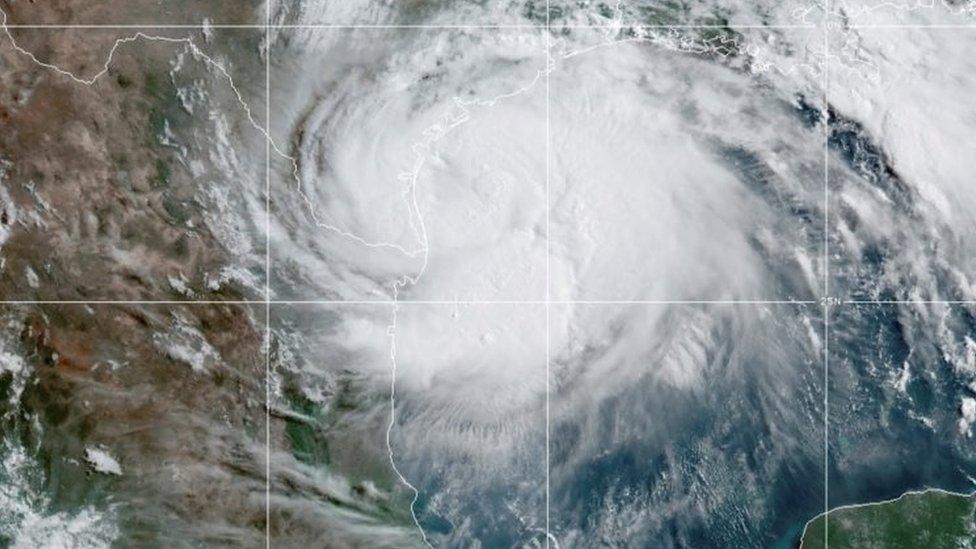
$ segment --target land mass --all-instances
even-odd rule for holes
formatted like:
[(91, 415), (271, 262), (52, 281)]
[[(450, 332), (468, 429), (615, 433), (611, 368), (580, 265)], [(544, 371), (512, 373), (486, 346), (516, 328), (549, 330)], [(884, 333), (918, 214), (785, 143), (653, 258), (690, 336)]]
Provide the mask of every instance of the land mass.
[[(976, 493), (967, 495), (935, 489), (916, 492), (909, 492), (896, 499), (877, 503), (840, 507), (818, 516), (807, 524), (800, 542), (801, 549), (817, 549), (825, 547), (825, 540), (830, 548), (912, 548), (917, 547), (940, 548), (963, 548), (976, 546)], [(829, 537), (825, 538), (825, 525)]]

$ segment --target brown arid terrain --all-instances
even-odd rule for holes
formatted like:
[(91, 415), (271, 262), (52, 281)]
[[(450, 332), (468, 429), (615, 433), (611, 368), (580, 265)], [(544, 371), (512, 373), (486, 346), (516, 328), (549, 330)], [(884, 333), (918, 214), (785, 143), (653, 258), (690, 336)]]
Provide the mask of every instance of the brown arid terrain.
[[(6, 299), (64, 300), (233, 299), (258, 296), (263, 290), (263, 249), (251, 249), (253, 258), (241, 253), (239, 238), (263, 248), (262, 219), (231, 220), (231, 216), (205, 218), (204, 207), (218, 200), (213, 178), (233, 196), (243, 186), (256, 197), (263, 189), (263, 143), (234, 96), (228, 78), (211, 70), (199, 57), (186, 53), (189, 42), (166, 42), (141, 38), (116, 45), (116, 41), (132, 32), (110, 29), (13, 29), (17, 45), (40, 61), (62, 68), (86, 83), (42, 66), (4, 40), (0, 55), (5, 68), (2, 74), (0, 114), (5, 129), (0, 136), (0, 153), (4, 162), (6, 225), (10, 227), (4, 246), (4, 265), (0, 286)], [(231, 74), (236, 73), (250, 102), (263, 104), (263, 69), (260, 57), (261, 31), (218, 31), (209, 42), (198, 32), (164, 31), (165, 38), (198, 42), (215, 56), (225, 56)], [(225, 104), (228, 142), (208, 139), (207, 112), (192, 112)], [(241, 180), (233, 182), (212, 157), (251, 150), (246, 161), (226, 168), (240, 170)], [(180, 95), (193, 78), (203, 79), (199, 91), (207, 97), (196, 106)], [(230, 267), (237, 275), (233, 281), (222, 280), (221, 269)], [(187, 67), (173, 70), (177, 59)], [(111, 64), (103, 66), (114, 48)]]
[[(264, 547), (270, 537), (280, 546), (302, 546), (326, 536), (338, 547), (348, 538), (411, 545), (417, 541), (409, 522), (409, 499), (387, 495), (395, 483), (381, 436), (387, 418), (382, 412), (371, 420), (368, 477), (386, 484), (354, 483), (322, 471), (322, 465), (345, 474), (363, 467), (361, 454), (337, 455), (298, 397), (297, 378), (275, 373), (299, 362), (301, 340), (277, 333), (289, 325), (269, 327), (267, 229), (266, 37), (264, 5), (241, 2), (135, 2), (122, 7), (111, 3), (0, 1), (4, 26), (0, 34), (0, 300), (0, 546)], [(331, 436), (360, 440), (362, 433), (337, 428)]]
[[(5, 392), (19, 392), (19, 412), (3, 418), (4, 432), (14, 432), (41, 467), (31, 485), (43, 493), (49, 504), (37, 513), (58, 510), (70, 517), (74, 509), (98, 509), (104, 522), (70, 540), (69, 546), (80, 546), (111, 531), (130, 546), (182, 546), (190, 544), (257, 546), (263, 541), (265, 520), (264, 429), (264, 355), (262, 344), (263, 309), (233, 305), (181, 306), (45, 305), (4, 307), (4, 351), (25, 357), (26, 383), (11, 375), (14, 384), (5, 383)], [(103, 448), (120, 466), (116, 474), (99, 467), (87, 452)], [(60, 533), (30, 532), (27, 538), (42, 545), (59, 543)], [(9, 340), (13, 330), (20, 330), (17, 340)]]
[[(31, 28), (23, 26), (151, 23), (252, 22), (258, 8), (238, 2), (145, 3), (142, 7), (104, 2), (0, 2), (10, 29), (0, 35), (0, 295), (6, 303), (0, 311), (0, 375), (4, 468), (0, 546), (92, 546), (123, 538), (130, 547), (208, 545), (263, 546), (266, 533), (266, 334), (264, 305), (242, 303), (264, 298), (264, 223), (262, 211), (249, 211), (246, 204), (262, 204), (264, 178), (262, 29)], [(240, 100), (256, 105), (250, 119)], [(112, 457), (107, 466), (98, 451)]]
[(76, 0), (2, 0), (0, 7), (9, 17), (9, 24), (23, 25), (198, 25), (206, 20), (213, 24), (230, 25), (264, 24), (264, 3), (253, 0), (226, 1), (190, 0), (165, 1), (161, 0), (133, 0), (122, 3), (112, 2), (83, 2)]

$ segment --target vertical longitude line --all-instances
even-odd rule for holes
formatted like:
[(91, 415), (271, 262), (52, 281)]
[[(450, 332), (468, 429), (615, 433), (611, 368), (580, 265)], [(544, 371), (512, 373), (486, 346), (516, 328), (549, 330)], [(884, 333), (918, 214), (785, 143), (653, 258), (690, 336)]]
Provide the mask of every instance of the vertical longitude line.
[(550, 212), (550, 167), (551, 145), (550, 104), (550, 73), (552, 69), (551, 42), (550, 0), (546, 0), (546, 25), (545, 30), (546, 60), (545, 74), (546, 88), (546, 233), (546, 367), (545, 428), (546, 426), (545, 441), (546, 466), (545, 475), (545, 511), (546, 547), (549, 548), (551, 536), (550, 522), (550, 399), (551, 319), (550, 245), (551, 241)]
[(828, 548), (829, 536), (829, 376), (830, 331), (829, 324), (831, 301), (829, 293), (829, 226), (830, 205), (829, 196), (829, 140), (830, 136), (829, 119), (829, 61), (830, 57), (829, 40), (830, 0), (824, 0), (823, 41), (824, 50), (823, 89), (824, 167), (823, 177), (824, 181), (823, 195), (824, 203), (824, 253), (823, 335), (824, 342), (823, 351), (824, 431), (824, 469), (823, 473), (824, 491), (824, 548)]
[(265, 138), (266, 152), (266, 169), (265, 194), (266, 218), (265, 297), (265, 395), (266, 402), (265, 413), (266, 462), (265, 467), (266, 480), (265, 493), (266, 548), (271, 549), (271, 539), (270, 500), (271, 484), (270, 411), (271, 401), (270, 397), (271, 371), (271, 325), (270, 308), (271, 304), (270, 285), (271, 270), (270, 247), (270, 237), (271, 217), (270, 210), (271, 150), (270, 101), (271, 89), (270, 85), (271, 35), (271, 0), (265, 0), (265, 120), (266, 134)]

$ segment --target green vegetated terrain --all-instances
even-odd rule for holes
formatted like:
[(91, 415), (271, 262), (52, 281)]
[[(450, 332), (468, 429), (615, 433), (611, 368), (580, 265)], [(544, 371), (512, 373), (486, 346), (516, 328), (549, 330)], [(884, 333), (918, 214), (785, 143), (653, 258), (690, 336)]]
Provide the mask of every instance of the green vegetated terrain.
[[(971, 548), (976, 547), (976, 495), (958, 495), (935, 490), (906, 494), (894, 501), (876, 504), (832, 510), (829, 514), (827, 543), (831, 549), (850, 548)], [(807, 525), (801, 543), (801, 549), (825, 548), (824, 530), (825, 522), (822, 514)]]

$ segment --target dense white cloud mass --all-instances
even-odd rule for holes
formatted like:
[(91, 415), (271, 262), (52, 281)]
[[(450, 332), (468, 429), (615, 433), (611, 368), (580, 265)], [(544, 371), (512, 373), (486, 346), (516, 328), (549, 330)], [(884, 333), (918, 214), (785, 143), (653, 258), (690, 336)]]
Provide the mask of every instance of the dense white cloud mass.
[[(817, 166), (822, 144), (817, 132), (802, 125), (789, 95), (766, 88), (754, 76), (715, 61), (710, 53), (685, 55), (668, 46), (635, 41), (570, 52), (559, 58), (552, 76), (553, 195), (552, 206), (555, 267), (552, 280), (555, 296), (566, 299), (803, 299), (817, 292), (816, 275), (809, 266), (816, 263), (815, 228), (786, 218), (782, 203), (771, 200), (774, 193), (815, 207), (819, 195)], [(776, 281), (787, 270), (802, 275), (792, 280)]]
[[(294, 97), (285, 92), (277, 103), (288, 109), (275, 117), (277, 124), (296, 124), (300, 129), (297, 172), (303, 194), (295, 194), (290, 184), (284, 189), (283, 222), (291, 221), (306, 233), (313, 229), (303, 197), (311, 204), (317, 224), (333, 230), (314, 230), (313, 250), (291, 249), (281, 255), (300, 264), (295, 269), (314, 283), (314, 294), (332, 293), (352, 299), (390, 293), (392, 281), (405, 275), (418, 281), (405, 289), (413, 299), (539, 299), (545, 296), (545, 98), (542, 75), (545, 65), (544, 41), (539, 33), (502, 32), (494, 34), (425, 30), (298, 32), (281, 39), (293, 42), (297, 62), (284, 53), (299, 75), (282, 70), (282, 78), (296, 79)], [(371, 49), (367, 42), (376, 36), (383, 38)]]
[[(657, 517), (631, 533), (634, 539), (652, 539), (667, 520), (677, 520), (691, 533), (702, 527), (686, 503), (660, 513), (667, 491), (684, 485), (692, 499), (713, 493), (706, 509), (736, 520), (736, 495), (677, 477), (642, 495), (627, 486), (645, 483), (636, 469), (608, 485), (599, 461), (632, 451), (643, 460), (680, 430), (707, 438), (739, 421), (781, 423), (764, 437), (765, 471), (779, 471), (802, 438), (817, 438), (818, 308), (573, 304), (584, 300), (793, 300), (819, 297), (823, 136), (804, 109), (818, 109), (818, 38), (809, 32), (707, 35), (670, 29), (635, 35), (621, 30), (581, 29), (548, 38), (542, 30), (279, 30), (274, 80), (289, 83), (273, 96), (273, 136), (295, 162), (282, 161), (272, 237), (278, 296), (364, 300), (397, 298), (399, 305), (323, 305), (281, 328), (305, 334), (292, 342), (280, 383), (333, 410), (342, 379), (361, 379), (365, 394), (385, 395), (395, 367), (394, 411), (387, 441), (382, 430), (369, 436), (374, 452), (388, 442), (395, 473), (382, 490), (418, 492), (412, 509), (429, 540), (438, 543), (544, 543), (547, 469), (554, 476), (550, 499), (553, 538), (573, 544), (592, 536), (627, 540), (609, 531), (630, 512)], [(667, 477), (694, 465), (724, 478), (744, 474), (739, 455), (693, 449), (679, 443), (670, 459), (646, 471)], [(378, 430), (390, 401), (366, 399), (333, 430), (344, 434), (357, 421)], [(708, 405), (719, 405), (718, 423), (700, 411), (698, 434), (671, 414)], [(764, 392), (752, 413), (735, 393), (747, 387)], [(813, 458), (801, 456), (798, 475), (817, 472)], [(547, 418), (553, 432), (551, 467), (547, 467)], [(767, 529), (727, 540), (764, 539)], [(628, 497), (643, 499), (633, 510), (620, 508)], [(766, 497), (758, 477), (748, 494)], [(766, 520), (772, 511), (758, 510), (748, 516)]]
[[(848, 166), (837, 170), (834, 199), (838, 204), (838, 244), (851, 251), (843, 257), (857, 262), (872, 255), (884, 256), (885, 262), (863, 261), (878, 269), (871, 278), (852, 277), (854, 295), (926, 299), (974, 299), (972, 280), (976, 242), (966, 236), (976, 231), (976, 212), (968, 163), (974, 149), (967, 135), (976, 116), (967, 94), (974, 84), (972, 58), (964, 53), (973, 46), (976, 35), (970, 32), (940, 32), (928, 29), (898, 29), (894, 36), (891, 29), (869, 28), (846, 33), (839, 38), (838, 66), (832, 79), (831, 103), (841, 120), (834, 138), (844, 144)], [(895, 47), (909, 41), (913, 48)]]
[[(324, 305), (280, 329), (301, 331), (279, 373), (281, 386), (331, 410), (342, 445), (362, 436), (370, 470), (387, 466), (379, 491), (407, 501), (420, 532), (434, 545), (545, 544), (581, 545), (754, 546), (793, 542), (806, 519), (824, 508), (824, 468), (835, 468), (841, 501), (866, 497), (857, 475), (882, 459), (845, 442), (851, 438), (927, 436), (946, 428), (953, 437), (973, 408), (948, 388), (931, 389), (950, 404), (925, 408), (913, 367), (945, 353), (966, 384), (965, 312), (847, 308), (835, 315), (836, 333), (825, 334), (821, 299), (969, 299), (973, 218), (966, 166), (970, 64), (962, 37), (925, 30), (859, 28), (875, 11), (902, 23), (915, 12), (926, 22), (966, 21), (964, 7), (833, 5), (826, 37), (819, 5), (689, 4), (676, 11), (635, 2), (558, 5), (550, 19), (556, 30), (395, 28), (277, 30), (273, 72), (276, 83), (272, 134), (281, 150), (274, 216), (275, 294), (287, 298), (392, 301), (396, 304)], [(533, 4), (419, 2), (415, 4), (362, 3), (283, 9), (282, 21), (309, 22), (332, 18), (370, 24), (544, 24), (546, 14)], [(905, 431), (881, 429), (855, 412), (882, 379), (886, 401), (912, 419)], [(835, 407), (840, 427), (826, 426), (838, 454), (824, 457), (825, 397)], [(339, 388), (354, 379), (358, 401), (347, 413), (335, 411)], [(824, 356), (830, 339), (838, 380), (824, 387)], [(335, 471), (351, 472), (356, 458), (345, 456)], [(663, 28), (680, 23), (715, 25), (711, 28)], [(727, 305), (697, 301), (781, 302)], [(908, 473), (889, 486), (909, 486)], [(727, 28), (755, 23), (773, 28)]]
[[(553, 62), (546, 75), (545, 38), (536, 31), (425, 30), (293, 32), (280, 38), (295, 51), (282, 55), (281, 78), (297, 82), (277, 95), (276, 134), (294, 127), (296, 178), (282, 169), (283, 191), (301, 190), (282, 195), (279, 220), (285, 224), (281, 258), (295, 264), (283, 277), (305, 281), (310, 288), (281, 290), (360, 299), (390, 294), (393, 280), (407, 276), (412, 283), (401, 287), (405, 299), (542, 300), (550, 292), (559, 299), (805, 299), (817, 292), (818, 229), (809, 218), (786, 218), (791, 208), (822, 208), (820, 133), (803, 123), (796, 102), (805, 95), (816, 99), (817, 51), (808, 51), (794, 59), (783, 58), (780, 45), (748, 50), (732, 35), (722, 42), (670, 30), (636, 39), (583, 30), (555, 41)], [(359, 46), (369, 34), (397, 44), (393, 51)], [(549, 80), (550, 143), (547, 148), (546, 76)], [(790, 77), (795, 80), (791, 89), (774, 89), (769, 84)], [(759, 37), (774, 45), (784, 37), (771, 34)], [(812, 37), (799, 33), (803, 49)]]

